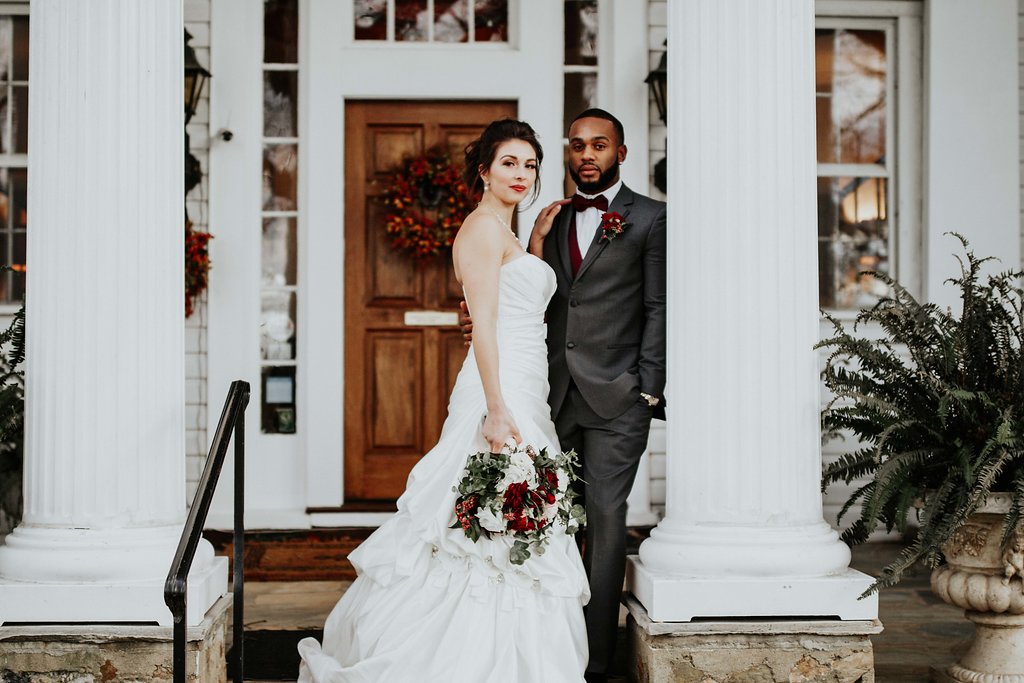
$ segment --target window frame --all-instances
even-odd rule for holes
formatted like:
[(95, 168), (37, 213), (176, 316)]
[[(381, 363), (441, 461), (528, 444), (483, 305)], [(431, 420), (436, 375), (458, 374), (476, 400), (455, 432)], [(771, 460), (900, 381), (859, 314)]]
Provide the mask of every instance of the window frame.
[[(261, 178), (268, 148), (279, 146), (291, 146), (295, 148), (296, 168), (295, 204), (289, 209), (268, 208), (262, 202), (259, 208), (259, 235), (263, 238), (267, 220), (278, 219), (294, 222), (294, 244), (296, 264), (295, 281), (291, 284), (268, 284), (262, 279), (264, 253), (261, 248), (258, 260), (260, 272), (258, 298), (260, 328), (255, 332), (260, 340), (257, 362), (259, 370), (259, 387), (256, 393), (260, 406), (258, 429), (260, 436), (275, 439), (294, 439), (300, 437), (305, 422), (301, 420), (300, 388), (305, 379), (300, 343), (300, 324), (304, 324), (301, 254), (305, 237), (303, 227), (306, 219), (303, 200), (305, 180), (303, 170), (305, 114), (304, 72), (308, 66), (305, 50), (304, 12), (308, 11), (304, 0), (298, 0), (296, 4), (297, 40), (297, 53), (295, 62), (265, 62), (266, 25), (264, 20), (266, 7), (265, 2), (260, 2), (260, 91), (263, 95), (267, 86), (265, 79), (268, 73), (296, 73), (295, 130), (291, 136), (266, 135), (266, 108), (262, 96), (258, 116)], [(262, 322), (265, 311), (264, 300), (267, 295), (284, 297), (290, 304), (287, 308), (292, 318), (292, 358), (280, 359), (266, 356), (262, 344), (265, 333)], [(266, 386), (268, 377), (290, 376), (292, 383), (292, 394), (291, 398), (292, 422), (290, 431), (269, 431), (266, 426), (268, 405)]]
[[(889, 222), (890, 273), (915, 296), (922, 295), (924, 278), (924, 232), (922, 218), (923, 196), (923, 25), (924, 3), (919, 0), (817, 0), (815, 4), (815, 28), (858, 28), (877, 29), (882, 26), (891, 26), (891, 33), (887, 32), (887, 62), (893, 66), (887, 88), (887, 101), (886, 149), (892, 153), (887, 192), (887, 218)], [(857, 176), (868, 165), (816, 164), (816, 179), (822, 176), (822, 168), (827, 166), (829, 178), (850, 170)], [(857, 309), (829, 308), (826, 312), (840, 320), (853, 320), (858, 313)], [(823, 333), (827, 331), (823, 320)]]
[[(345, 36), (346, 45), (370, 48), (374, 47), (408, 49), (461, 49), (502, 50), (517, 49), (518, 26), (514, 19), (518, 14), (515, 7), (516, 0), (507, 0), (507, 41), (478, 41), (474, 39), (463, 42), (434, 41), (434, 22), (430, 23), (428, 29), (428, 39), (423, 41), (402, 41), (395, 38), (395, 0), (388, 0), (385, 11), (386, 37), (380, 40), (360, 39), (355, 37), (355, 24), (353, 14), (354, 9), (353, 0), (342, 0), (342, 9), (344, 16), (349, 17), (352, 28), (351, 33)], [(468, 38), (474, 35), (476, 11), (474, 6), (468, 26)], [(433, 14), (435, 0), (426, 0), (428, 13)], [(466, 0), (471, 4), (475, 0)]]
[[(10, 169), (24, 169), (28, 173), (28, 150), (23, 154), (0, 154), (0, 167)], [(0, 15), (7, 15), (30, 16), (30, 3), (26, 0), (22, 2), (0, 2)], [(0, 301), (0, 318), (12, 316), (21, 308), (21, 302), (9, 301)], [(23, 85), (27, 88), (31, 88), (29, 80), (21, 81), (12, 80), (9, 85)], [(13, 239), (14, 232), (1, 233), (3, 239)], [(13, 277), (8, 272), (1, 275), (8, 278)], [(8, 116), (11, 116), (11, 109), (8, 107)], [(28, 232), (27, 223), (26, 224), (26, 237)]]
[[(885, 87), (885, 147), (883, 164), (836, 162), (816, 162), (816, 179), (859, 178), (882, 178), (886, 180), (885, 197), (887, 232), (887, 248), (889, 255), (889, 276), (900, 277), (899, 266), (892, 257), (900, 252), (899, 227), (899, 216), (889, 210), (900, 187), (896, 174), (898, 159), (896, 153), (895, 120), (897, 116), (894, 105), (896, 100), (896, 63), (895, 44), (896, 20), (892, 18), (854, 18), (816, 17), (814, 28), (835, 31), (848, 30), (881, 31), (885, 39), (886, 80)], [(834, 235), (824, 241), (819, 231), (816, 237), (819, 249), (823, 242), (834, 243)], [(857, 309), (830, 307), (830, 311), (848, 311)], [(816, 90), (815, 97), (820, 97)]]

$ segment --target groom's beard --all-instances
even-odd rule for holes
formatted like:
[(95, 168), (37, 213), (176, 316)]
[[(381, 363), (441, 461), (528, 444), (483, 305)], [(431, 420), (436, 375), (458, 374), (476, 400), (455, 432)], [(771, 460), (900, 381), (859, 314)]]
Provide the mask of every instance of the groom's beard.
[(598, 179), (593, 182), (586, 182), (582, 181), (577, 171), (571, 167), (568, 168), (570, 176), (580, 192), (592, 195), (604, 191), (614, 183), (618, 177), (620, 164), (617, 160), (612, 166), (602, 172)]

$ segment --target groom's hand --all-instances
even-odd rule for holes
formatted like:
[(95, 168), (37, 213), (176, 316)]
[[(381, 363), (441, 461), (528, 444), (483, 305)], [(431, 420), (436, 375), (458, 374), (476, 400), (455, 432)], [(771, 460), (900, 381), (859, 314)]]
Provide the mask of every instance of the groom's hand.
[(473, 322), (468, 310), (468, 307), (466, 301), (462, 300), (459, 305), (460, 311), (459, 324), (463, 332), (464, 344), (467, 347), (471, 345), (472, 339)]
[(544, 240), (550, 232), (554, 223), (554, 219), (559, 213), (563, 206), (571, 202), (571, 198), (566, 198), (554, 202), (541, 210), (534, 224), (529, 241), (529, 252), (540, 258), (543, 258), (543, 246)]

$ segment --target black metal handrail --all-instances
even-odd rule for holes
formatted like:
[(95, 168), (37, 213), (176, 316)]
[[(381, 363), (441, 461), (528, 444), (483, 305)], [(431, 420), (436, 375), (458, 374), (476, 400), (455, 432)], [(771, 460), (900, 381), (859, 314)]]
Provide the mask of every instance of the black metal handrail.
[(244, 440), (245, 424), (244, 415), (250, 394), (250, 384), (237, 379), (230, 386), (192, 506), (190, 510), (170, 569), (165, 582), (164, 599), (173, 616), (173, 683), (186, 683), (187, 579), (219, 478), (226, 452), (233, 435), (234, 439), (234, 520), (233, 543), (233, 615), (234, 683), (241, 683), (244, 678), (243, 666), (244, 502)]

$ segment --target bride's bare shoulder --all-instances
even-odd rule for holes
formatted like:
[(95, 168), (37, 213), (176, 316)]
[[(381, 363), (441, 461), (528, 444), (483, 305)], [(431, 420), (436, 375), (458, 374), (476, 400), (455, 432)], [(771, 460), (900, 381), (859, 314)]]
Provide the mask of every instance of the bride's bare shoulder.
[(497, 217), (478, 209), (470, 213), (464, 221), (456, 236), (456, 241), (461, 240), (465, 241), (488, 240), (501, 235), (502, 226)]
[(501, 239), (503, 228), (497, 218), (479, 210), (474, 210), (465, 220), (457, 233), (453, 246), (453, 252), (468, 250), (474, 252), (500, 252), (502, 247)]

